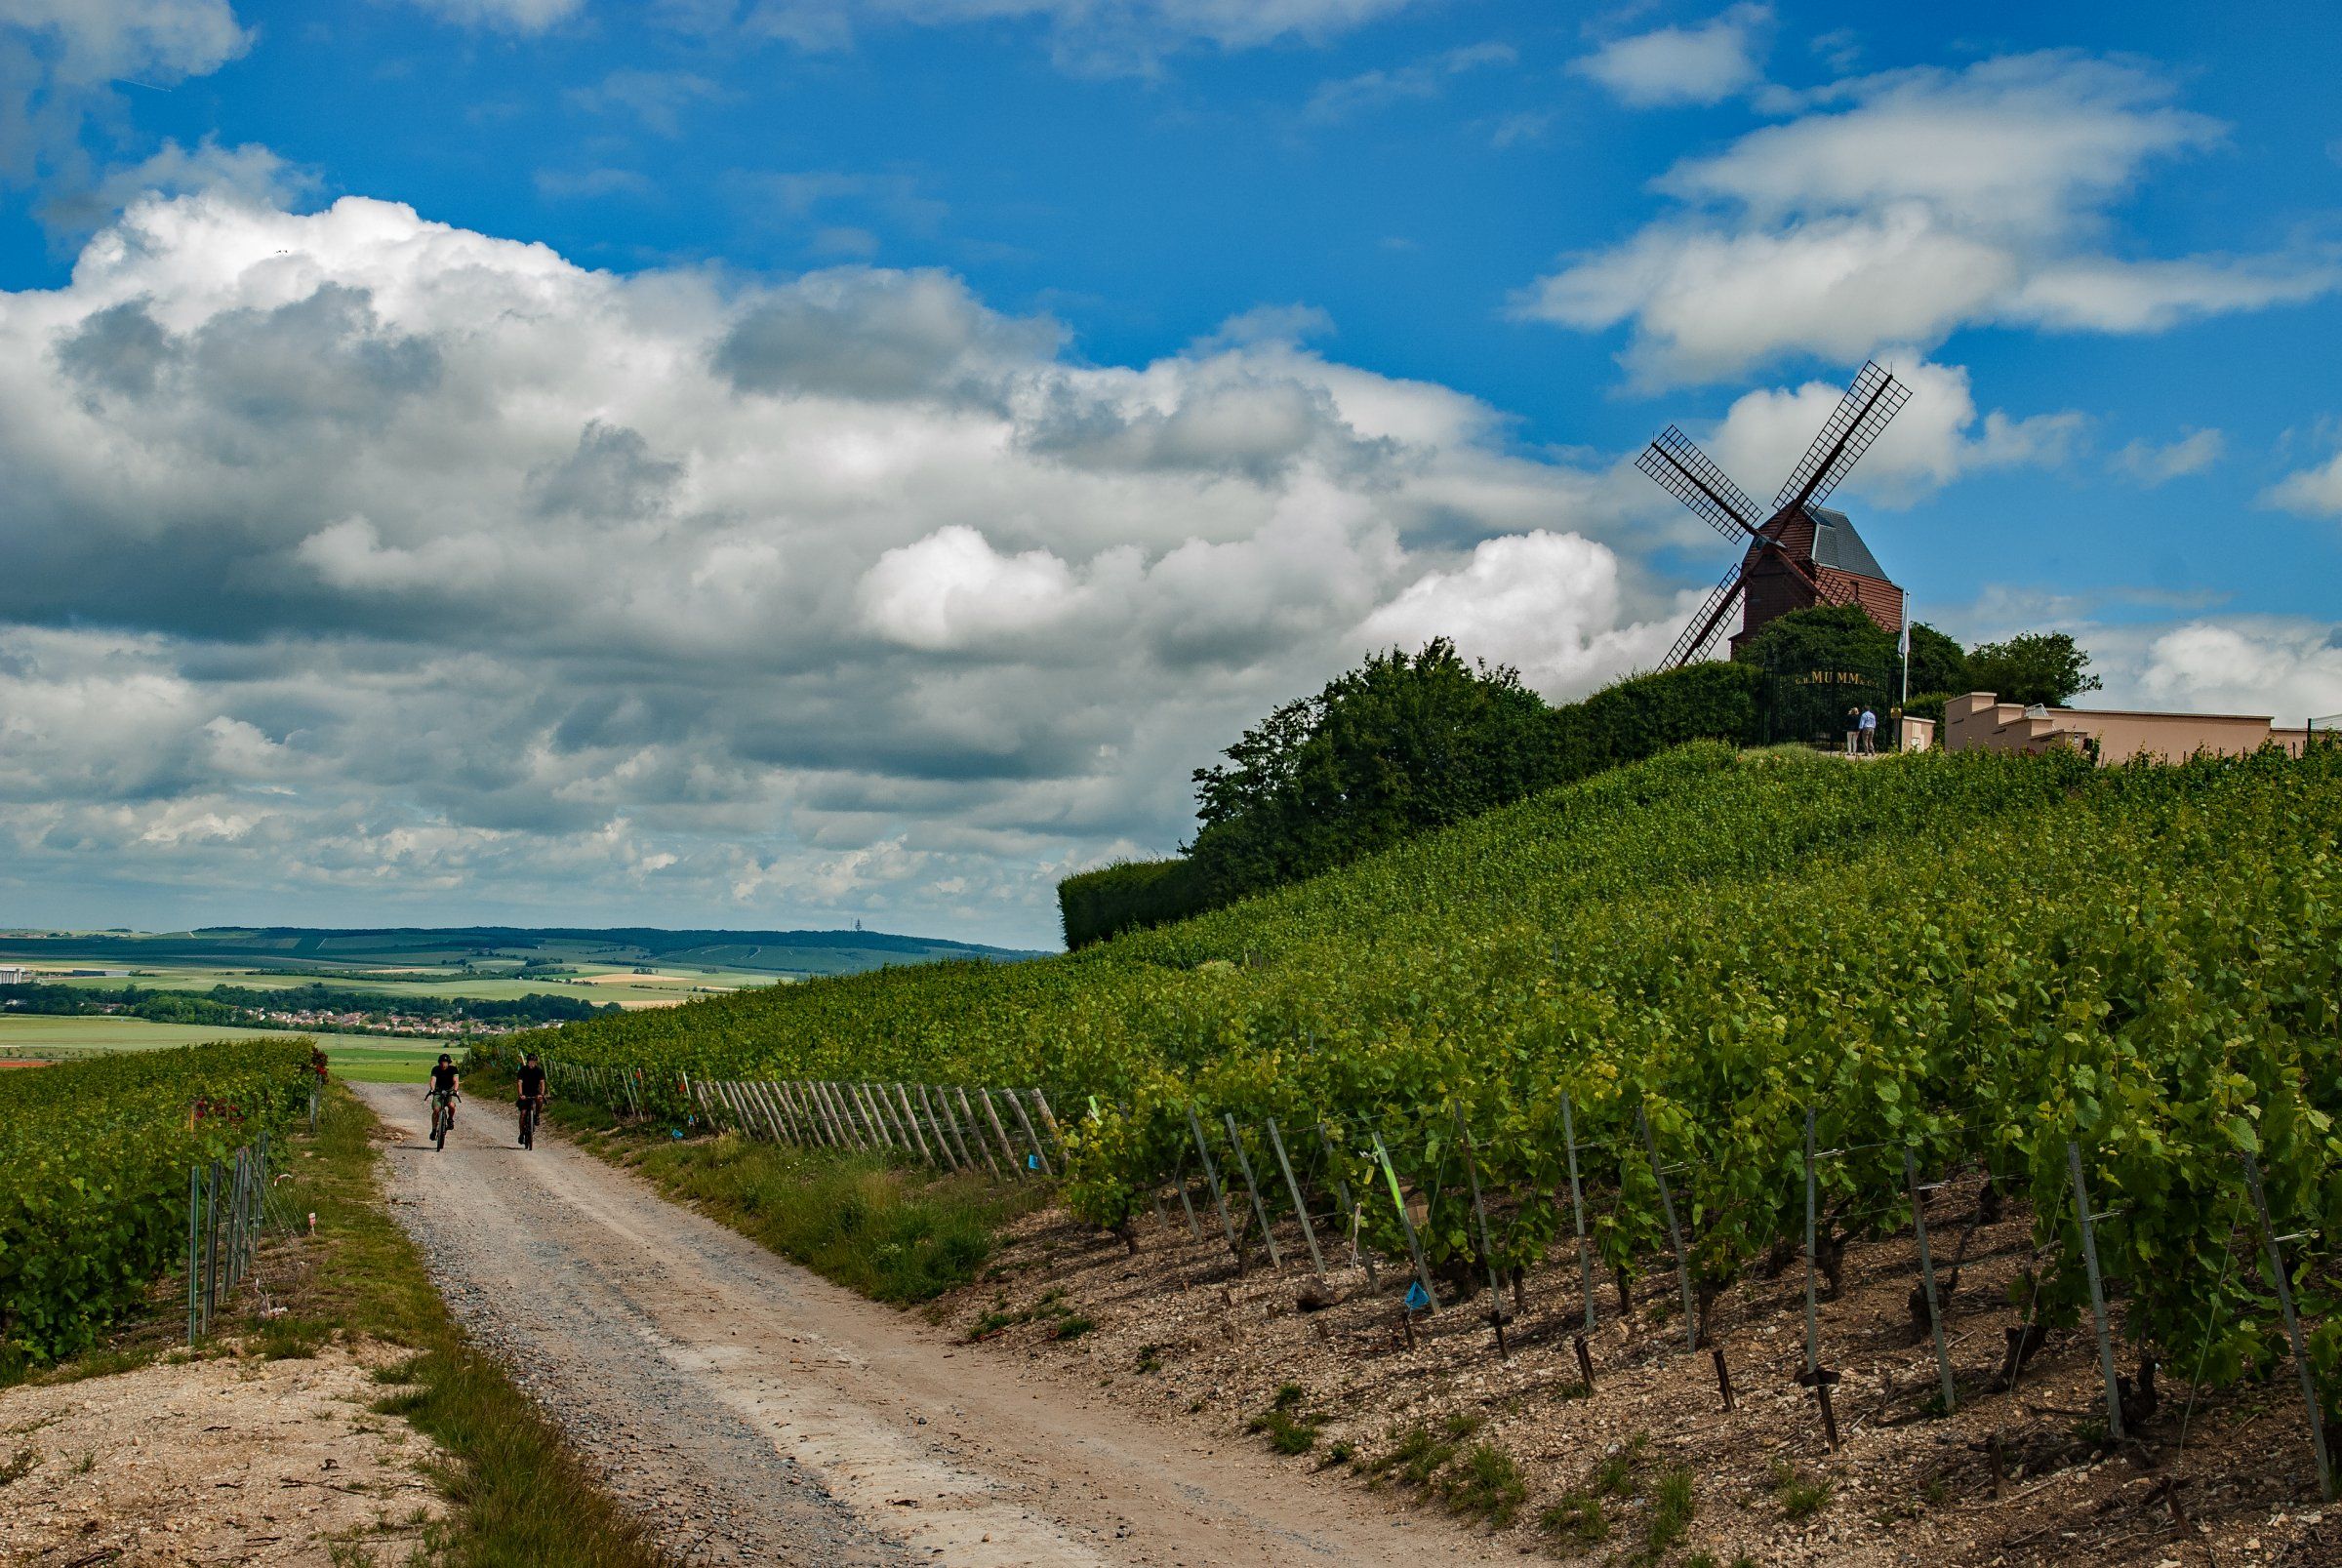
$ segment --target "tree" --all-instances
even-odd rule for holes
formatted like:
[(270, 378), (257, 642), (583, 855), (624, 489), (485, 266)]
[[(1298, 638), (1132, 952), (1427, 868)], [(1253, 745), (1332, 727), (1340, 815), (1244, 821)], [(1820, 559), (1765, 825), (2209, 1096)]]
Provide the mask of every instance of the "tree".
[(1994, 693), (2001, 702), (2060, 705), (2079, 693), (2103, 689), (2099, 676), (2085, 672), (2091, 657), (2066, 632), (2026, 632), (2000, 642), (1978, 645), (1966, 657), (1967, 690)]
[(1916, 699), (1919, 694), (1957, 694), (1970, 689), (1966, 653), (1957, 641), (1923, 623), (1913, 623), (1910, 628), (1909, 689)]
[(1557, 764), (1545, 720), (1551, 709), (1510, 667), (1468, 663), (1441, 637), (1412, 656), (1399, 649), (1375, 654), (1312, 697), (1284, 704), (1226, 750), (1227, 763), (1194, 772), (1200, 827), (1189, 853), (1214, 894), (1223, 898), (1324, 870), (1423, 829), (1448, 824), (1522, 796), (1552, 781)]
[(1875, 674), (1900, 665), (1895, 634), (1878, 626), (1864, 610), (1854, 606), (1822, 605), (1787, 613), (1767, 623), (1738, 648), (1733, 658), (1777, 672), (1803, 672), (1817, 670), (1854, 670)]

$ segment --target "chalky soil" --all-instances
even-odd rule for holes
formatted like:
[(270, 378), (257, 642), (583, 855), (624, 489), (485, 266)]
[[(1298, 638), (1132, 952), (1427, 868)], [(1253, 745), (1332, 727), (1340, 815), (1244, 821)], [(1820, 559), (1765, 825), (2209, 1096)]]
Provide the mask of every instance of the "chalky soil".
[(386, 1186), (450, 1307), (571, 1437), (608, 1490), (653, 1524), (666, 1548), (693, 1562), (843, 1564), (1410, 1564), (1514, 1557), (1434, 1518), (1394, 1516), (1369, 1500), (1303, 1487), (1257, 1453), (1226, 1451), (1067, 1389), (828, 1283), (548, 1136), (524, 1153), (501, 1106), (467, 1106), (443, 1154), (428, 1149), (424, 1102), (402, 1085), (357, 1086), (392, 1132)]

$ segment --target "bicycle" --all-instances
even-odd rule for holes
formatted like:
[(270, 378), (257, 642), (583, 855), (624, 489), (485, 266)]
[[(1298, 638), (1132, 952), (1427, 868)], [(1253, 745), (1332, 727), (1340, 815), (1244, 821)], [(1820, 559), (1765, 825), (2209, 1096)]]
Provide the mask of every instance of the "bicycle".
[(444, 1151), (446, 1137), (453, 1120), (453, 1104), (459, 1097), (453, 1091), (433, 1090), (427, 1096), (432, 1106), (431, 1138), (436, 1151)]
[(542, 1112), (542, 1096), (523, 1096), (518, 1099), (518, 1129), (519, 1146), (525, 1149), (533, 1148), (534, 1133)]

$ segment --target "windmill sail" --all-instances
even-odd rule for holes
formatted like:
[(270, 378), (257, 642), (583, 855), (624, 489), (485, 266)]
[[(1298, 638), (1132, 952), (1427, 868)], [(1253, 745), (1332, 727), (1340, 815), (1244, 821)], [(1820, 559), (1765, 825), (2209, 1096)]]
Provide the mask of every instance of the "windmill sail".
[(1910, 389), (1875, 363), (1867, 361), (1777, 498), (1777, 509), (1792, 509), (1824, 501), (1909, 399)]
[(1910, 398), (1910, 390), (1876, 363), (1867, 361), (1780, 494), (1774, 510), (1760, 519), (1756, 503), (1678, 428), (1672, 424), (1638, 456), (1635, 465), (1744, 550), (1674, 642), (1660, 667), (1673, 670), (1708, 653), (1735, 605), (1745, 606), (1744, 626), (1735, 643), (1777, 616), (1814, 605), (1857, 606), (1889, 629), (1903, 614), (1903, 592), (1887, 581), (1844, 515), (1819, 506)]
[(1687, 623), (1660, 664), (1660, 669), (1674, 669), (1703, 657), (1716, 640), (1729, 612), (1738, 601), (1745, 583), (1742, 563), (1737, 561)]
[(1636, 461), (1636, 466), (1726, 537), (1737, 542), (1757, 530), (1757, 505), (1677, 427), (1671, 424)]

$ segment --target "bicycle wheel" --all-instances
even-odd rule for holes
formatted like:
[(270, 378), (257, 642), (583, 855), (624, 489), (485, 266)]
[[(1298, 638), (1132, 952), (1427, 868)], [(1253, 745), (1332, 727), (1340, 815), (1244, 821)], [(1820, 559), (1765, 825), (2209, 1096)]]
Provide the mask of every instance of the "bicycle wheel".
[(436, 1151), (443, 1151), (446, 1140), (448, 1117), (445, 1107), (441, 1107), (434, 1112), (433, 1131), (433, 1139)]

